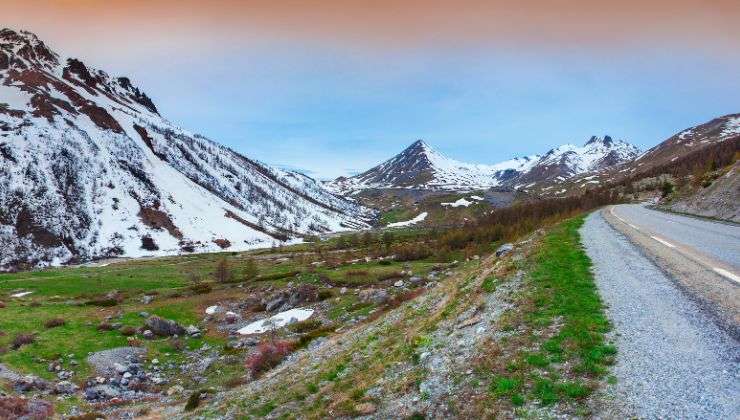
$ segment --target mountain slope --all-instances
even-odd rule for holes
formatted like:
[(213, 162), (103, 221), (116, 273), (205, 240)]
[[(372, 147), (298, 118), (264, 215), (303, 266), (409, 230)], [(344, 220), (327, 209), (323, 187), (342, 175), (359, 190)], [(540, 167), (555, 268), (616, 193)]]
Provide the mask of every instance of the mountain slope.
[(628, 143), (605, 136), (604, 138), (592, 137), (584, 146), (564, 145), (552, 150), (545, 154), (518, 158), (491, 165), (472, 164), (455, 161), (432, 149), (428, 144), (419, 140), (397, 155), (383, 163), (359, 175), (339, 178), (327, 184), (328, 188), (340, 194), (350, 194), (357, 191), (369, 189), (390, 189), (395, 188), (462, 191), (485, 189), (498, 186), (517, 187), (552, 179), (566, 179), (579, 174), (602, 170), (635, 158), (640, 150)]
[(161, 117), (153, 101), (126, 78), (114, 78), (75, 59), (63, 60), (34, 35), (5, 29), (0, 32), (0, 238), (0, 267), (70, 262), (116, 255), (135, 256), (149, 254), (160, 255), (180, 252), (247, 249), (299, 237), (304, 234), (365, 227), (374, 212), (336, 196), (308, 177), (276, 169), (248, 158), (203, 137), (183, 130)]
[(732, 142), (740, 142), (740, 114), (729, 114), (681, 131), (636, 157), (619, 164), (610, 166), (597, 172), (589, 172), (577, 175), (567, 179), (553, 179), (539, 184), (531, 191), (543, 196), (554, 195), (559, 196), (582, 192), (584, 188), (594, 187), (602, 185), (622, 183), (629, 179), (638, 180), (642, 178), (650, 177), (673, 172), (667, 168), (677, 165), (690, 166), (694, 164), (693, 157), (705, 153), (717, 153), (706, 151), (718, 147), (733, 149)]
[(379, 189), (390, 188), (410, 188), (440, 190), (470, 190), (490, 187), (496, 185), (516, 171), (525, 170), (532, 161), (529, 157), (519, 158), (493, 165), (470, 164), (457, 161), (449, 158), (434, 150), (422, 140), (417, 140), (399, 154), (375, 167), (361, 174), (348, 178), (339, 178), (331, 182), (327, 186), (340, 194), (363, 189), (375, 188)]

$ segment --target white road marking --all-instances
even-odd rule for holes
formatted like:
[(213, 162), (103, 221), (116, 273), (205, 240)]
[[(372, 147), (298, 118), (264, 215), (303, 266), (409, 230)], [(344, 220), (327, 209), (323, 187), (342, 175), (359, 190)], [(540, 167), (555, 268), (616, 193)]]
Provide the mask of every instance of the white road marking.
[(628, 225), (634, 229), (639, 231), (640, 229), (636, 226), (632, 224), (627, 223)]
[(661, 243), (666, 246), (671, 248), (675, 248), (675, 245), (672, 244), (660, 238), (651, 235), (651, 238)]
[(740, 277), (739, 277), (733, 273), (723, 269), (715, 267), (711, 268), (719, 274), (730, 279), (731, 280), (737, 283), (740, 283)]

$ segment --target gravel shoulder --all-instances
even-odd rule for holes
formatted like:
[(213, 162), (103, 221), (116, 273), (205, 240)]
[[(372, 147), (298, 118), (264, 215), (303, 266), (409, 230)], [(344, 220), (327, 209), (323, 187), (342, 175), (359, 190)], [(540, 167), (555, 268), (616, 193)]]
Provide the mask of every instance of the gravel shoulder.
[(614, 387), (615, 401), (622, 401), (627, 411), (643, 418), (740, 418), (740, 410), (740, 348), (737, 341), (714, 321), (713, 316), (677, 286), (673, 279), (658, 267), (625, 237), (610, 226), (598, 211), (588, 217), (581, 231), (584, 247), (593, 264), (593, 270), (602, 297), (608, 306), (607, 313), (615, 328), (615, 339), (619, 352), (613, 372), (618, 381)]

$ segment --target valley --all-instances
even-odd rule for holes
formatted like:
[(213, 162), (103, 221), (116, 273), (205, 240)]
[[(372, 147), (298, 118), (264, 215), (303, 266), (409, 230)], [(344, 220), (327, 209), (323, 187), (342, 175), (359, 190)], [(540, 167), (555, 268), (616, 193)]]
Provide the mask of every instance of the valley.
[(467, 163), (444, 155), (420, 139), (390, 158), (357, 174), (324, 181), (269, 165), (173, 124), (128, 77), (115, 77), (73, 58), (62, 58), (33, 33), (4, 29), (0, 31), (0, 418), (126, 419), (197, 418), (403, 418), (733, 418), (739, 416), (737, 350), (740, 301), (738, 257), (740, 114), (728, 114), (683, 130), (643, 152), (629, 142), (606, 135), (501, 162)]

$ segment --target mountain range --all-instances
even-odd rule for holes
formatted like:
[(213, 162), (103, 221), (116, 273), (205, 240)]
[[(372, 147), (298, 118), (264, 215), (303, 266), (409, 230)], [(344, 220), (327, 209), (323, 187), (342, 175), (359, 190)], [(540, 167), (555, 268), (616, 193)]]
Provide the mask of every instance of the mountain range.
[(375, 212), (331, 193), (311, 178), (260, 163), (197, 134), (186, 131), (162, 117), (154, 102), (127, 77), (113, 77), (74, 58), (62, 59), (33, 33), (4, 29), (0, 31), (0, 205), (0, 267), (67, 263), (111, 256), (161, 255), (184, 252), (247, 249), (295, 239), (303, 235), (367, 227)]
[(593, 136), (582, 146), (568, 144), (552, 149), (545, 154), (521, 157), (490, 165), (459, 162), (444, 155), (434, 149), (422, 140), (418, 140), (394, 157), (360, 174), (350, 177), (341, 177), (327, 183), (327, 188), (339, 194), (350, 195), (366, 189), (415, 189), (453, 191), (464, 191), (486, 189), (493, 187), (508, 187), (519, 188), (528, 185), (555, 180), (564, 180), (580, 174), (602, 171), (632, 160), (640, 154), (638, 148), (622, 140), (613, 140), (610, 136), (599, 137)]

